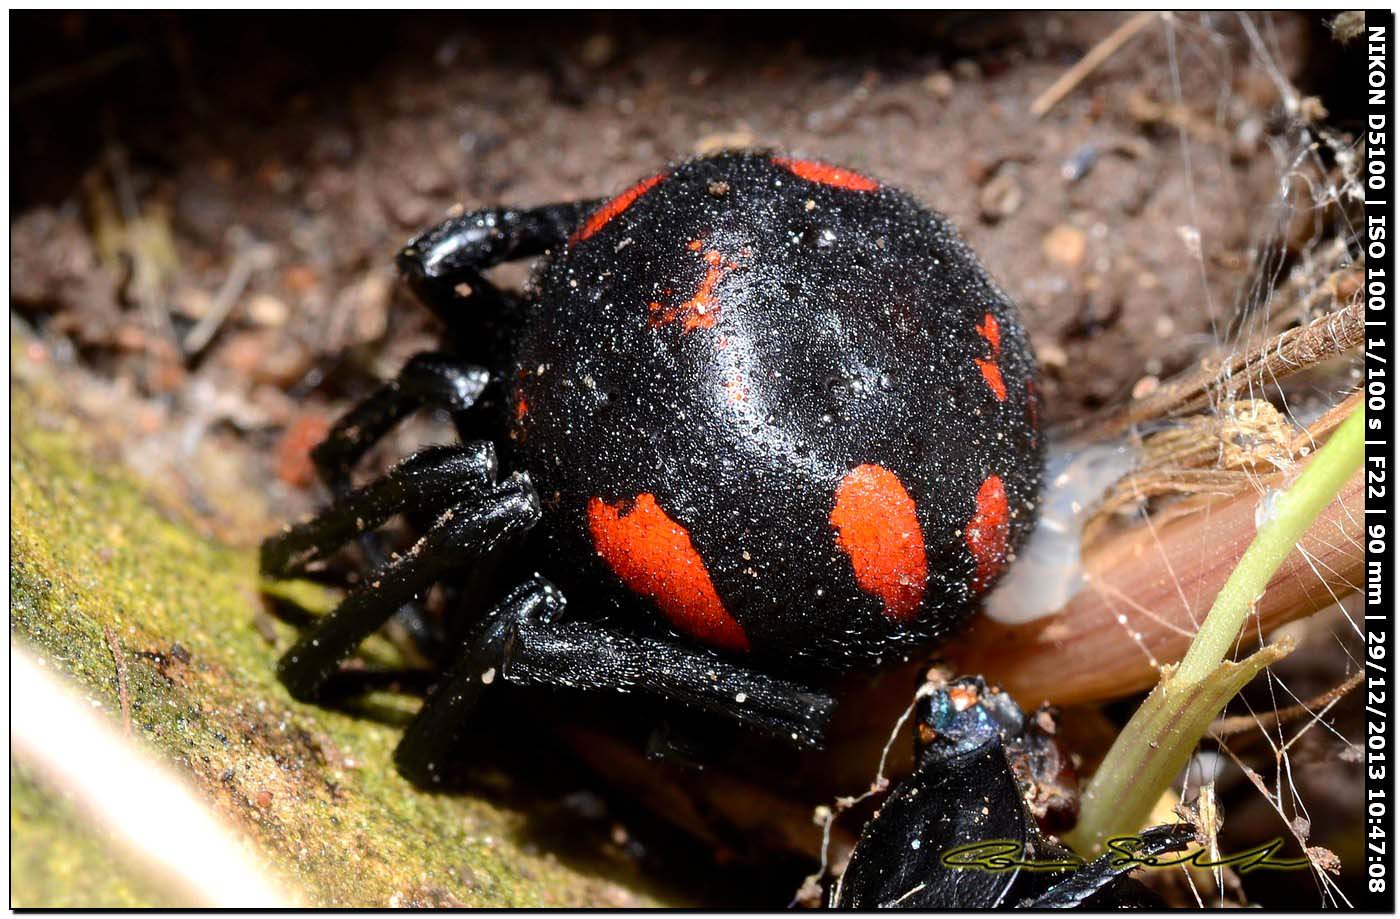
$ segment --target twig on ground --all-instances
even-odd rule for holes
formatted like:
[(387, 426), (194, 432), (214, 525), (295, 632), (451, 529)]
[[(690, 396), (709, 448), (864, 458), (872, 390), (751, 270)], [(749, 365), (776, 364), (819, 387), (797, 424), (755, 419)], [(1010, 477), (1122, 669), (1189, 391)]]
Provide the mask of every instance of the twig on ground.
[(1310, 715), (1344, 696), (1359, 685), (1364, 677), (1364, 670), (1356, 670), (1347, 680), (1307, 702), (1271, 712), (1227, 717), (1216, 720), (1209, 729), (1209, 734), (1217, 739), (1231, 736), (1254, 728), (1267, 729), (1305, 715)]
[(245, 243), (239, 247), (226, 278), (214, 298), (208, 310), (188, 332), (182, 343), (186, 355), (193, 359), (203, 352), (226, 322), (254, 274), (269, 264), (271, 260), (271, 253), (266, 246)]
[(1160, 14), (1152, 11), (1146, 11), (1133, 16), (1095, 46), (1031, 103), (1030, 112), (1036, 119), (1044, 116), (1082, 81)]
[(128, 686), (127, 665), (117, 637), (110, 626), (103, 626), (104, 637), (114, 660), (117, 680), (118, 697), (120, 702), (125, 733), (130, 736), (132, 730), (130, 698)]

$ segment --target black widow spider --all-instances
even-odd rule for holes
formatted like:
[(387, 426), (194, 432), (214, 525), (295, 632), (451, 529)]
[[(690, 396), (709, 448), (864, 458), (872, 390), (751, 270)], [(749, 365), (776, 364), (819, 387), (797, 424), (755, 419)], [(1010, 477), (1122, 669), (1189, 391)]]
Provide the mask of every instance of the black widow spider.
[[(397, 749), (396, 762), (414, 780), (432, 785), (490, 683), (645, 693), (799, 747), (817, 746), (834, 703), (828, 689), (833, 677), (906, 659), (940, 641), (964, 620), (1013, 555), (1032, 523), (1043, 467), (1030, 349), (1012, 306), (947, 220), (895, 189), (843, 167), (745, 151), (691, 160), (642, 180), (611, 200), (470, 212), (413, 239), (397, 260), (412, 289), (447, 326), (446, 350), (420, 356), (337, 422), (312, 457), (335, 499), (322, 513), (265, 541), (261, 567), (270, 576), (291, 576), (357, 538), (378, 566), (282, 658), (278, 673), (294, 697), (311, 702), (334, 693), (341, 662), (398, 610), (426, 643), (434, 629), (410, 604), (442, 578), (471, 581), (443, 672)], [(450, 411), (462, 443), (423, 449), (365, 486), (352, 487), (351, 470), (370, 447), (407, 415), (425, 406)], [(421, 539), (399, 557), (380, 558), (370, 532), (398, 513), (425, 523)], [(499, 290), (482, 275), (493, 264), (546, 254), (525, 297)]]

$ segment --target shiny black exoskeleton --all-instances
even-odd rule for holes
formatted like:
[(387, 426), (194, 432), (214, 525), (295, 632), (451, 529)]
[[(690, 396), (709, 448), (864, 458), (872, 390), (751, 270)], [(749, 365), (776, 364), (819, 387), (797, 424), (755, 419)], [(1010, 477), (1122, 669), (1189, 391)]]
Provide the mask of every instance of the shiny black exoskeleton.
[(1184, 850), (1195, 841), (1195, 829), (1188, 824), (1152, 827), (1136, 837), (1115, 840), (1111, 851), (1087, 863), (1041, 831), (1044, 826), (1066, 830), (1065, 805), (1078, 800), (1072, 773), (1066, 774), (1068, 760), (1055, 741), (1050, 713), (1043, 710), (1027, 718), (1008, 695), (974, 677), (943, 683), (930, 682), (921, 687), (916, 703), (915, 772), (893, 790), (866, 826), (831, 897), (833, 907), (847, 909), (904, 908), (917, 909), (1081, 908), (1100, 910), (1125, 907), (1163, 908), (1161, 898), (1129, 875), (1163, 854)]
[[(704, 710), (799, 745), (817, 744), (832, 705), (825, 684), (836, 673), (902, 658), (950, 633), (997, 578), (1031, 525), (1042, 471), (1029, 346), (1013, 309), (947, 220), (899, 191), (844, 168), (761, 153), (733, 153), (693, 160), (641, 181), (611, 200), (465, 214), (425, 233), (400, 253), (400, 266), (413, 289), (447, 324), (448, 348), (412, 359), (401, 375), (347, 414), (312, 455), (336, 499), (323, 513), (266, 541), (262, 564), (269, 575), (291, 575), (357, 537), (376, 555), (368, 532), (396, 513), (429, 521), (418, 544), (369, 575), (282, 660), (279, 675), (297, 698), (321, 699), (358, 643), (439, 579), (489, 570), (500, 576), (472, 582), (491, 601), (399, 747), (400, 767), (421, 781), (435, 779), (444, 750), (490, 682), (641, 692)], [(425, 406), (451, 411), (464, 445), (424, 449), (365, 487), (351, 488), (350, 470), (367, 449), (408, 413)], [(526, 298), (499, 291), (481, 275), (492, 264), (547, 254)]]
[[(640, 616), (660, 619), (681, 635), (759, 662), (810, 663), (824, 670), (868, 666), (942, 637), (969, 612), (1031, 521), (1041, 467), (1032, 420), (1031, 357), (1013, 310), (948, 222), (902, 194), (842, 169), (757, 155), (731, 155), (693, 161), (642, 184), (583, 227), (545, 266), (518, 342), (508, 403), (515, 408), (507, 467), (528, 471), (544, 505), (548, 572), (572, 597), (610, 587), (608, 606), (634, 606), (638, 593), (649, 600)], [(655, 533), (667, 520), (678, 530), (673, 540)]]

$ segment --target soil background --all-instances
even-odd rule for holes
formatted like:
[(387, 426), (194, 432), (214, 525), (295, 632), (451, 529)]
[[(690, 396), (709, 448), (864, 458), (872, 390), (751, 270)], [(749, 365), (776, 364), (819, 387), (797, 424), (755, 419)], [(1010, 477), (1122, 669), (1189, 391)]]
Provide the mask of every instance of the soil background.
[[(1260, 214), (1276, 197), (1279, 168), (1268, 142), (1283, 127), (1276, 85), (1251, 56), (1233, 15), (1188, 17), (1174, 29), (1182, 102), (1175, 100), (1165, 29), (1153, 24), (1039, 121), (1026, 112), (1032, 100), (1126, 17), (1112, 15), (588, 16), (492, 17), (18, 15), (15, 19), (13, 126), (13, 298), (16, 311), (71, 338), (85, 364), (186, 410), (191, 392), (221, 400), (212, 417), (251, 435), (253, 469), (276, 461), (267, 438), (289, 430), (308, 440), (323, 420), (436, 339), (432, 320), (396, 282), (391, 256), (408, 237), (458, 206), (521, 205), (610, 195), (664, 162), (728, 147), (768, 147), (846, 164), (900, 186), (950, 216), (1022, 309), (1044, 371), (1042, 389), (1052, 425), (1128, 397), (1144, 377), (1163, 378), (1193, 362), (1222, 332), (1251, 275)], [(1319, 20), (1283, 15), (1262, 19), (1283, 74), (1307, 93), (1330, 89), (1325, 58), (1338, 52)], [(188, 332), (215, 307), (224, 318), (191, 343)], [(502, 283), (525, 283), (528, 264), (498, 268)], [(278, 476), (253, 474), (250, 482), (277, 489)]]

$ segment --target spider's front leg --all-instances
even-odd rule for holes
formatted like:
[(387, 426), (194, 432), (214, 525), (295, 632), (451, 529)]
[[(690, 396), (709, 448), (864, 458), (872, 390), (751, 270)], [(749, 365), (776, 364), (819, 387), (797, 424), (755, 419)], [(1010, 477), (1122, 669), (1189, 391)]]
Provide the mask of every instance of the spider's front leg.
[[(396, 611), (420, 644), (436, 637), (412, 600), (449, 569), (481, 554), (503, 538), (532, 526), (539, 514), (538, 501), (524, 476), (495, 486), (495, 455), (484, 440), (461, 448), (432, 448), (415, 455), (369, 486), (354, 490), (350, 473), (366, 452), (408, 415), (424, 407), (448, 410), (461, 433), (474, 428), (469, 413), (493, 383), (487, 369), (449, 354), (423, 353), (411, 358), (399, 375), (348, 411), (311, 453), (319, 474), (333, 496), (333, 504), (311, 521), (288, 529), (263, 543), (263, 571), (276, 577), (294, 573), (353, 538), (359, 542), (374, 572), (284, 658), (279, 673), (298, 698), (314, 698), (357, 644)], [(480, 272), (500, 262), (537, 255), (564, 242), (597, 202), (580, 202), (523, 210), (491, 209), (455, 217), (417, 237), (398, 256), (399, 267), (419, 298), (442, 317), (458, 342), (489, 356), (497, 352), (486, 344), (506, 327), (515, 302), (484, 280)], [(444, 513), (425, 536), (404, 557), (388, 563), (371, 529), (398, 512)]]
[[(293, 696), (306, 702), (317, 699), (344, 659), (348, 658), (363, 640), (380, 627), (393, 613), (446, 575), (490, 553), (495, 547), (528, 531), (539, 519), (540, 509), (537, 495), (527, 476), (517, 473), (501, 483), (487, 486), (480, 495), (448, 507), (414, 546), (365, 578), (341, 603), (284, 655), (279, 664), (278, 674)], [(379, 492), (374, 485), (358, 493), (359, 503), (335, 505), (305, 527), (310, 531), (342, 533), (358, 508), (370, 508)], [(295, 545), (300, 535), (295, 528), (281, 538)], [(268, 552), (276, 556), (286, 551), (276, 544)]]
[(489, 615), (465, 653), (436, 686), (399, 744), (395, 759), (404, 774), (423, 785), (440, 781), (440, 765), (470, 726), (470, 716), (486, 687), (498, 679), (517, 685), (546, 686), (568, 691), (638, 692), (729, 719), (745, 729), (797, 746), (818, 746), (834, 703), (825, 693), (736, 664), (715, 653), (659, 639), (625, 633), (585, 621), (562, 622), (565, 599), (558, 589), (537, 575), (515, 589)]
[[(445, 321), (462, 350), (489, 361), (501, 355), (501, 337), (508, 332), (515, 301), (484, 280), (480, 272), (503, 261), (537, 255), (564, 241), (595, 203), (581, 202), (520, 211), (497, 209), (474, 212), (446, 221), (416, 238), (398, 254), (399, 267), (418, 297)], [(492, 379), (486, 368), (449, 354), (425, 352), (411, 358), (396, 378), (384, 384), (342, 416), (311, 454), (320, 477), (335, 499), (351, 492), (351, 471), (368, 450), (410, 414), (425, 407), (447, 410), (464, 440), (491, 427), (472, 419), (467, 412), (490, 390)], [(432, 647), (441, 636), (416, 604), (410, 603), (397, 612), (400, 621), (421, 647)], [(367, 531), (356, 537), (371, 570), (386, 563), (378, 536)]]
[[(360, 459), (399, 422), (420, 408), (438, 408), (450, 411), (460, 430), (464, 429), (466, 412), (474, 405), (490, 381), (487, 370), (445, 354), (426, 352), (411, 357), (399, 374), (345, 413), (332, 427), (325, 439), (310, 452), (320, 478), (334, 499), (341, 499), (352, 490), (351, 472)], [(438, 631), (415, 602), (398, 611), (398, 620), (420, 648), (432, 647), (439, 638)], [(364, 526), (356, 538), (370, 569), (381, 567), (387, 558), (377, 535)]]
[(481, 344), (484, 317), (487, 336), (515, 311), (516, 301), (486, 280), (481, 272), (503, 262), (537, 256), (564, 243), (600, 201), (579, 201), (519, 210), (496, 208), (475, 211), (451, 218), (414, 238), (397, 256), (398, 268), (420, 300), (440, 317), (458, 341)]
[(309, 520), (285, 527), (282, 532), (262, 542), (260, 557), (262, 574), (274, 577), (290, 577), (303, 573), (312, 562), (325, 557), (347, 542), (367, 533), (398, 513), (437, 513), (480, 495), (496, 482), (497, 461), (494, 449), (488, 441), (477, 441), (460, 446), (439, 446), (426, 448), (397, 464), (378, 479), (362, 487), (340, 492), (329, 506)]
[(334, 424), (324, 440), (311, 451), (311, 457), (322, 480), (333, 496), (340, 497), (351, 488), (351, 471), (367, 451), (406, 417), (422, 408), (446, 409), (456, 417), (472, 408), (489, 382), (490, 376), (486, 369), (441, 353), (423, 352), (411, 357), (396, 378), (384, 384), (349, 410)]

